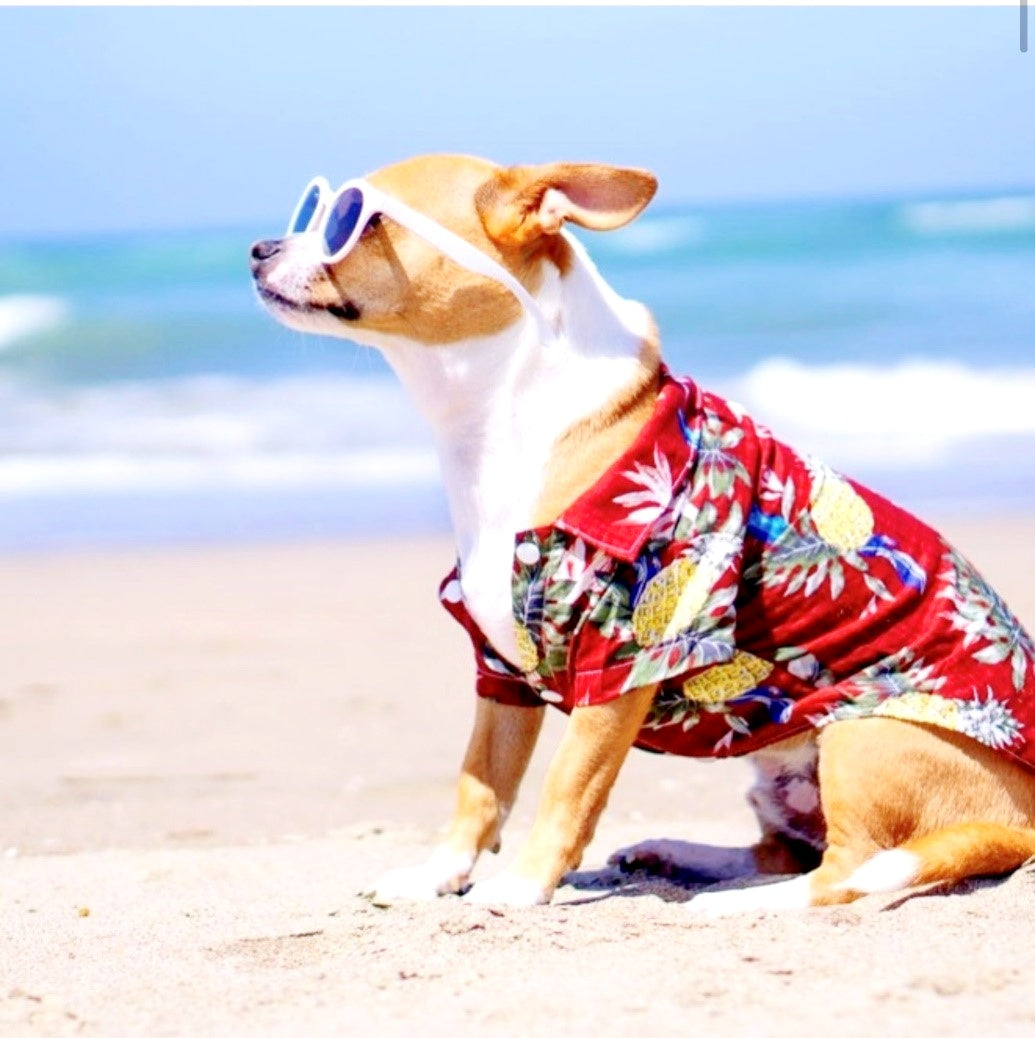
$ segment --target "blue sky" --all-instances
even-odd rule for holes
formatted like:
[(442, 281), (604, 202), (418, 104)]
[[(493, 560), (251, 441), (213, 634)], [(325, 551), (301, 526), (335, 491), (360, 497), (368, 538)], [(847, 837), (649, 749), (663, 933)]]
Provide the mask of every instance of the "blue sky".
[(1019, 53), (1017, 9), (844, 9), (532, 8), (0, 9), (0, 141), (0, 237), (85, 231), (281, 223), (306, 180), (317, 171), (336, 182), (413, 153), (462, 150), (507, 162), (591, 159), (646, 166), (661, 177), (660, 203), (908, 192), (922, 194), (1035, 185), (1035, 54)]

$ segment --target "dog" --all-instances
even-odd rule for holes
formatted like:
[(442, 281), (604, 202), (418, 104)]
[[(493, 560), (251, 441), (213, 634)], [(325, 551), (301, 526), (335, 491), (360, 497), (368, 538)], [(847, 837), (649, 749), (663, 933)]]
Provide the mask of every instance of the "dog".
[[(254, 243), (250, 262), (258, 297), (277, 320), (297, 329), (346, 338), (381, 350), (434, 430), (459, 559), (439, 595), (472, 639), (477, 667), (477, 707), (448, 834), (426, 862), (383, 875), (369, 893), (379, 903), (461, 893), (472, 903), (514, 905), (547, 904), (565, 874), (578, 865), (630, 747), (695, 756), (751, 755), (758, 778), (749, 796), (762, 830), (755, 847), (726, 849), (658, 839), (620, 850), (609, 860), (624, 869), (681, 870), (706, 883), (754, 875), (774, 878), (760, 885), (701, 892), (687, 903), (692, 912), (710, 916), (851, 902), (862, 895), (1013, 871), (1035, 853), (1035, 645), (1006, 605), (967, 561), (935, 532), (885, 499), (784, 444), (736, 406), (667, 371), (649, 311), (610, 288), (566, 223), (602, 232), (624, 226), (648, 205), (658, 186), (649, 171), (575, 162), (505, 168), (470, 156), (434, 155), (405, 160), (331, 191), (325, 180), (311, 182), (284, 236)], [(502, 875), (471, 885), (471, 872), (482, 851), (495, 852), (549, 703), (570, 714), (528, 838)]]

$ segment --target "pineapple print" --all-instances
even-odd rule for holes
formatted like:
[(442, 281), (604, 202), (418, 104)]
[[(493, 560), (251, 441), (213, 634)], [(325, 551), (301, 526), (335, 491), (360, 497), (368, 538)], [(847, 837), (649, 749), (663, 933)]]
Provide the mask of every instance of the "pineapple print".
[(843, 479), (829, 471), (820, 475), (817, 489), (814, 483), (811, 507), (811, 516), (817, 531), (824, 541), (842, 551), (856, 551), (865, 546), (872, 536), (874, 527), (874, 520), (871, 510), (859, 494)]
[(534, 641), (528, 629), (519, 622), (515, 621), (515, 634), (517, 645), (519, 668), (526, 673), (536, 671), (539, 665), (539, 653)]
[(874, 715), (934, 725), (957, 731), (961, 729), (961, 720), (958, 702), (937, 695), (914, 692), (908, 692), (885, 700), (872, 711)]
[(730, 662), (713, 666), (687, 680), (683, 686), (683, 693), (686, 698), (707, 706), (721, 704), (759, 686), (773, 670), (772, 663), (746, 652), (737, 651)]
[(937, 595), (951, 602), (952, 610), (944, 615), (955, 630), (964, 633), (964, 646), (969, 646), (979, 640), (988, 643), (970, 653), (976, 661), (994, 666), (1009, 661), (1014, 689), (1019, 692), (1024, 688), (1029, 671), (1035, 672), (1035, 643), (1005, 602), (962, 555), (950, 548), (943, 558), (948, 569), (941, 575), (947, 586)]
[(703, 558), (699, 563), (684, 557), (664, 568), (647, 583), (639, 597), (632, 619), (635, 639), (642, 646), (651, 647), (672, 639), (692, 625), (705, 604), (714, 583), (721, 571)]

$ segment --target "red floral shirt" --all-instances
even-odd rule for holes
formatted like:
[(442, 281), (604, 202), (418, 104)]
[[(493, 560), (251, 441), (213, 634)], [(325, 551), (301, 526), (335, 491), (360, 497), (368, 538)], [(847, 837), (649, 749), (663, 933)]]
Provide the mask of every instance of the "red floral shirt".
[(664, 370), (656, 410), (627, 452), (551, 526), (525, 531), (515, 539), (513, 605), (521, 669), (498, 656), (463, 605), (457, 568), (441, 584), (441, 601), (467, 630), (475, 646), (478, 695), (515, 705), (555, 704), (564, 710), (602, 703), (650, 683), (660, 686), (636, 745), (663, 752), (694, 756), (739, 755), (837, 719), (885, 715), (960, 731), (1035, 768), (1035, 645), (1006, 605), (966, 560), (928, 527), (883, 498), (780, 442), (735, 406)]

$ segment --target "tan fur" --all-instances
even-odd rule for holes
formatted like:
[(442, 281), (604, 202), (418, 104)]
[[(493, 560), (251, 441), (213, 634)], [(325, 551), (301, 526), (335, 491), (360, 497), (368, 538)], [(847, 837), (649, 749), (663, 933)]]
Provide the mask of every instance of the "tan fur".
[(954, 882), (970, 876), (997, 876), (1016, 869), (1035, 856), (1035, 828), (1016, 828), (985, 822), (968, 822), (950, 826), (928, 835), (905, 843), (899, 848), (914, 854), (920, 861), (920, 868), (914, 882), (919, 885), (935, 882)]
[(494, 241), (507, 243), (512, 247), (540, 247), (544, 237), (556, 235), (567, 220), (596, 231), (616, 229), (631, 221), (651, 200), (657, 189), (657, 179), (646, 170), (624, 169), (596, 164), (554, 163), (540, 166), (519, 166), (501, 170), (478, 190), (475, 201), (487, 231)]
[(1024, 837), (994, 845), (987, 861), (969, 849), (966, 856), (954, 857), (985, 833), (979, 823), (1016, 829), (1035, 827), (1035, 775), (968, 737), (947, 730), (890, 719), (870, 718), (835, 723), (820, 733), (819, 780), (829, 843), (818, 870), (812, 874), (812, 903), (819, 904), (841, 903), (858, 898), (857, 892), (834, 889), (878, 851), (900, 847), (931, 857), (930, 878), (963, 878), (1007, 861), (1007, 870), (1023, 862)]
[[(649, 709), (655, 689), (648, 687), (601, 706), (573, 710), (568, 728), (550, 766), (532, 830), (513, 867), (515, 873), (536, 882), (543, 891), (552, 892), (564, 874), (579, 863), (620, 768)], [(515, 799), (541, 727), (545, 708), (508, 707), (489, 700), (478, 700), (475, 723), (459, 780), (456, 812), (444, 844), (452, 850), (476, 857), (481, 850), (499, 851), (500, 830)]]
[(764, 834), (752, 850), (756, 870), (761, 875), (796, 875), (816, 868), (820, 863), (820, 856), (814, 848), (803, 842), (789, 839), (781, 834), (772, 832)]
[[(567, 163), (507, 169), (471, 156), (429, 155), (409, 159), (370, 174), (367, 179), (376, 187), (414, 207), (462, 237), (504, 266), (534, 294), (542, 280), (542, 261), (549, 258), (563, 274), (568, 267), (568, 249), (558, 233), (565, 220), (600, 229), (620, 226), (634, 217), (653, 196), (657, 180), (644, 171)], [(521, 317), (521, 306), (507, 288), (456, 265), (429, 244), (387, 218), (369, 228), (355, 248), (334, 267), (314, 269), (305, 293), (307, 304), (319, 308), (355, 306), (361, 315), (350, 326), (436, 345), (485, 336), (501, 331)]]
[(475, 858), (482, 850), (499, 851), (500, 830), (515, 800), (542, 725), (545, 707), (533, 708), (506, 706), (487, 699), (478, 699), (475, 721), (458, 782), (456, 811), (445, 842), (452, 850), (469, 853)]
[(650, 708), (656, 688), (648, 685), (602, 705), (574, 709), (548, 772), (530, 836), (520, 850), (511, 870), (514, 874), (533, 881), (545, 892), (551, 893), (567, 871), (577, 866), (592, 836), (618, 773)]
[(544, 478), (544, 486), (534, 512), (533, 525), (539, 526), (551, 523), (600, 478), (630, 446), (652, 413), (657, 401), (660, 357), (655, 330), (652, 337), (645, 342), (641, 351), (639, 376), (601, 412), (571, 427), (559, 440), (553, 450)]
[[(334, 267), (315, 274), (309, 294), (316, 305), (340, 305), (344, 299), (358, 307), (362, 316), (353, 324), (379, 333), (403, 336), (432, 346), (496, 333), (518, 320), (522, 306), (505, 287), (459, 267), (426, 242), (386, 218), (364, 235), (357, 247)], [(485, 160), (464, 156), (419, 156), (369, 174), (369, 182), (439, 222), (508, 268), (534, 292), (538, 271), (527, 266), (523, 269), (488, 236), (473, 203), (477, 190), (494, 177), (499, 167)]]

